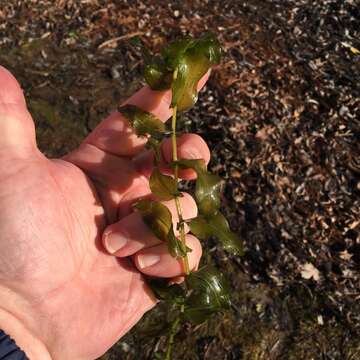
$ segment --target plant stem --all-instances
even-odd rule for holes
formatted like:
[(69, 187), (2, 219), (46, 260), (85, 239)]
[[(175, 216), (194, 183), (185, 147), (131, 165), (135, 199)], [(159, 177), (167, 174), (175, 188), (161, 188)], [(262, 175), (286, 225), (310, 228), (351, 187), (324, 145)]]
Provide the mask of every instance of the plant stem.
[(173, 348), (174, 338), (176, 333), (179, 325), (180, 319), (178, 316), (172, 324), (168, 341), (166, 353), (165, 358), (164, 360), (171, 360), (172, 346)]
[[(175, 164), (174, 170), (175, 180), (177, 184), (179, 180), (178, 175), (179, 171), (179, 167), (176, 163), (178, 159), (177, 152), (176, 124), (177, 116), (177, 106), (173, 106), (172, 123), (172, 130), (171, 134), (172, 144), (172, 159)], [(179, 222), (178, 221), (179, 227), (180, 240), (182, 243), (185, 250), (186, 248), (185, 234), (184, 221), (182, 215), (182, 211), (180, 201), (178, 196), (176, 196), (175, 199), (176, 208), (178, 216)], [(187, 275), (190, 273), (188, 255), (187, 257), (187, 253), (182, 259), (183, 261), (183, 265), (185, 274)], [(175, 81), (177, 77), (178, 70), (176, 69), (173, 75), (173, 80)]]
[[(175, 163), (174, 172), (176, 183), (179, 180), (178, 175), (179, 171), (179, 167), (176, 163), (178, 159), (177, 152), (176, 126), (177, 110), (176, 105), (173, 109), (172, 122), (172, 158)], [(186, 247), (185, 240), (185, 230), (180, 201), (178, 196), (176, 196), (175, 199), (176, 208), (179, 220), (179, 228), (180, 240), (185, 248)], [(187, 253), (183, 259), (184, 271), (187, 276), (190, 272), (188, 258)]]

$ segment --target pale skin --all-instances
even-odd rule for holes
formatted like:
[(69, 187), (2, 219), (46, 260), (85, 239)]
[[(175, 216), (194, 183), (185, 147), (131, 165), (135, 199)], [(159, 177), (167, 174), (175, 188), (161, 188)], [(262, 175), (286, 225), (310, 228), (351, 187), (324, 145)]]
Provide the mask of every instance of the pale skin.
[[(13, 337), (30, 359), (94, 359), (100, 356), (127, 332), (157, 301), (145, 282), (143, 274), (178, 280), (183, 273), (182, 263), (169, 255), (165, 246), (156, 239), (142, 221), (140, 215), (132, 210), (131, 204), (142, 197), (151, 195), (147, 180), (152, 168), (151, 153), (144, 149), (145, 139), (137, 137), (121, 115), (115, 112), (102, 122), (83, 142), (80, 147), (61, 159), (47, 159), (36, 147), (34, 124), (28, 111), (20, 85), (8, 71), (0, 67), (0, 311), (0, 327)], [(169, 108), (170, 92), (156, 92), (145, 87), (127, 101), (155, 114), (165, 122), (172, 114)], [(179, 157), (210, 159), (210, 152), (204, 141), (194, 133), (179, 137), (178, 146)], [(201, 255), (201, 245), (194, 236), (186, 234), (186, 242), (193, 251), (188, 254), (191, 269), (197, 268)], [(188, 195), (181, 198), (185, 218), (195, 217), (197, 213), (195, 201)], [(171, 146), (169, 141), (164, 141), (162, 148), (163, 159), (162, 170), (170, 173)], [(194, 172), (187, 170), (179, 174), (184, 178), (194, 178)], [(175, 205), (171, 202), (165, 203), (176, 217)], [(199, 88), (205, 83), (207, 76), (200, 81)]]

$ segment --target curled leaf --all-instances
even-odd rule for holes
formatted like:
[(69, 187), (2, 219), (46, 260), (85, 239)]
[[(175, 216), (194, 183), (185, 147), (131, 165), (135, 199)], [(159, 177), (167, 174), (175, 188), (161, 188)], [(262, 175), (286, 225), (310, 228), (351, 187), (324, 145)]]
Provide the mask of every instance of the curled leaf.
[(221, 180), (219, 176), (212, 174), (208, 172), (200, 172), (197, 176), (196, 186), (195, 191), (195, 195), (198, 204), (199, 212), (207, 216), (210, 216), (216, 213), (220, 207), (221, 203), (220, 197), (221, 193)]
[(196, 160), (181, 159), (177, 163), (180, 167), (191, 168), (197, 173), (197, 178), (195, 190), (195, 197), (198, 205), (199, 211), (202, 214), (209, 217), (217, 213), (217, 212), (220, 207), (221, 201), (220, 197), (221, 193), (221, 179), (219, 176), (209, 173), (206, 168), (205, 162), (201, 159)]
[(238, 235), (230, 230), (228, 222), (224, 216), (218, 211), (216, 214), (210, 217), (205, 217), (200, 215), (196, 218), (191, 220), (189, 224), (191, 231), (195, 236), (202, 240), (206, 240), (211, 236), (215, 237), (220, 240), (225, 250), (234, 255), (243, 255), (243, 247), (242, 242)]
[(203, 56), (207, 57), (207, 58), (211, 64), (215, 65), (220, 63), (222, 54), (222, 49), (219, 42), (214, 34), (208, 33), (201, 37), (200, 39), (196, 45), (201, 53), (202, 51)]
[(169, 210), (166, 206), (159, 202), (151, 200), (145, 199), (147, 200), (141, 200), (136, 203), (134, 207), (140, 211), (142, 218), (144, 222), (150, 229), (156, 237), (162, 241), (167, 243), (168, 249), (171, 256), (178, 258), (185, 257), (188, 250), (186, 246), (180, 241), (176, 237), (174, 233), (171, 214)]
[(172, 78), (172, 72), (167, 69), (164, 62), (162, 58), (158, 56), (153, 56), (150, 51), (146, 47), (139, 37), (135, 37), (130, 40), (131, 44), (135, 46), (140, 50), (143, 57), (145, 63), (144, 74), (145, 80), (153, 90), (165, 90), (171, 88)]
[(172, 228), (172, 217), (170, 212), (168, 208), (164, 205), (159, 202), (151, 200), (145, 199), (147, 200), (141, 200), (136, 203), (134, 207), (140, 211), (142, 218), (144, 222), (151, 230), (161, 241), (165, 242), (167, 241), (169, 232)]
[(175, 284), (169, 285), (168, 279), (158, 278), (150, 278), (152, 279), (147, 279), (147, 283), (150, 287), (158, 299), (166, 301), (172, 303), (183, 303), (185, 298), (185, 292), (183, 288), (179, 284)]
[(137, 135), (141, 136), (150, 135), (155, 138), (159, 138), (165, 131), (165, 127), (164, 123), (160, 121), (157, 117), (150, 113), (145, 111), (134, 105), (126, 104), (126, 105), (119, 107), (118, 111), (126, 118), (134, 129)]
[[(188, 36), (172, 42), (163, 49), (160, 57), (153, 57), (151, 61), (147, 61), (145, 68), (144, 74), (146, 81), (153, 90), (163, 90), (172, 88), (172, 107), (176, 106), (179, 111), (187, 110), (193, 106), (197, 100), (197, 85), (200, 79), (204, 76), (211, 66), (220, 62), (221, 54), (221, 48), (217, 39), (211, 34), (207, 34), (197, 39)], [(175, 80), (173, 80), (173, 73), (177, 74)]]
[(156, 57), (157, 58), (153, 58), (151, 62), (145, 65), (144, 74), (145, 80), (150, 87), (154, 90), (165, 90), (170, 88), (172, 83), (173, 78), (172, 71), (168, 70), (163, 62), (160, 58)]
[(150, 188), (153, 194), (154, 194), (161, 200), (165, 201), (170, 200), (179, 195), (179, 192), (177, 188), (177, 182), (173, 177), (162, 174), (158, 169), (159, 168), (154, 168), (149, 181)]
[(221, 49), (217, 40), (213, 35), (207, 35), (195, 40), (193, 39), (181, 40), (169, 47), (168, 53), (165, 62), (167, 62), (167, 58), (172, 59), (170, 65), (176, 67), (177, 74), (172, 86), (172, 107), (177, 106), (178, 111), (184, 111), (189, 109), (196, 103), (198, 96), (197, 85), (200, 79), (204, 76), (211, 66), (219, 62), (221, 54)]
[(175, 163), (177, 164), (182, 168), (190, 168), (194, 170), (197, 174), (202, 171), (205, 172), (207, 171), (205, 161), (202, 159), (180, 159)]
[(169, 43), (162, 51), (162, 58), (165, 65), (168, 69), (174, 71), (178, 66), (182, 58), (185, 54), (187, 50), (194, 46), (196, 40), (188, 35), (184, 37), (176, 40)]
[(188, 223), (190, 230), (198, 239), (203, 240), (208, 240), (212, 235), (213, 237), (213, 230), (210, 223), (207, 220), (204, 216), (200, 215), (197, 216), (197, 217), (191, 220)]
[(172, 85), (172, 99), (171, 106), (173, 107), (177, 106), (178, 111), (185, 111), (191, 108), (196, 102), (198, 98), (197, 85), (200, 79), (205, 75), (209, 68), (209, 63), (196, 53), (192, 53), (184, 56), (181, 60), (177, 69), (177, 76)]
[(184, 244), (176, 238), (172, 227), (171, 230), (168, 234), (168, 240), (167, 244), (168, 246), (168, 250), (171, 256), (177, 258), (181, 258), (185, 257), (188, 251), (188, 249), (185, 244)]
[(185, 310), (184, 315), (186, 319), (194, 323), (200, 323), (206, 320), (210, 316), (215, 313), (230, 307), (229, 287), (223, 275), (214, 268), (209, 266), (206, 266), (198, 271), (190, 274), (186, 279), (188, 287), (192, 291), (190, 295), (186, 300), (185, 305)]

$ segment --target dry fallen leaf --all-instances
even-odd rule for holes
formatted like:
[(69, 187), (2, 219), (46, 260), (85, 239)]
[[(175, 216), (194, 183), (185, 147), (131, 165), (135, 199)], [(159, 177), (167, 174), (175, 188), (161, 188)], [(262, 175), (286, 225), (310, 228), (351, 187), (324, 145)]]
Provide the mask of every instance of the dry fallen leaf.
[(307, 263), (301, 266), (301, 274), (302, 278), (307, 279), (311, 279), (312, 277), (315, 281), (319, 281), (320, 277), (320, 273), (318, 269), (312, 264), (311, 263)]

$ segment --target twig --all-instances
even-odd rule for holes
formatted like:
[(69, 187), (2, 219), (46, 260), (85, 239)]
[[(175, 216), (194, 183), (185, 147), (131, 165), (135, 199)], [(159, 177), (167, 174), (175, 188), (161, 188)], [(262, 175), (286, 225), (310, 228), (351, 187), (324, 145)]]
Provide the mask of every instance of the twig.
[(102, 43), (98, 46), (98, 49), (102, 49), (102, 48), (110, 46), (120, 41), (125, 40), (132, 38), (136, 36), (139, 36), (144, 34), (144, 32), (142, 32), (136, 31), (138, 32), (134, 32), (124, 35), (114, 38), (108, 40)]

